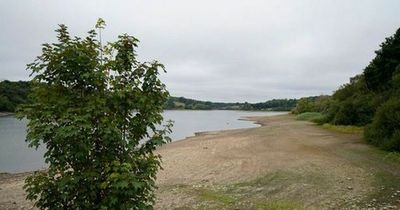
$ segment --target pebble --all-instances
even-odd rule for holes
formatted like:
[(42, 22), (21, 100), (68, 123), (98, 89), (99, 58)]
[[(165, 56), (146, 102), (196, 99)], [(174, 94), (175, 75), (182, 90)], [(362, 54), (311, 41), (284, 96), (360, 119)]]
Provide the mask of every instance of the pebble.
[(350, 186), (347, 187), (348, 190), (352, 190), (354, 188)]

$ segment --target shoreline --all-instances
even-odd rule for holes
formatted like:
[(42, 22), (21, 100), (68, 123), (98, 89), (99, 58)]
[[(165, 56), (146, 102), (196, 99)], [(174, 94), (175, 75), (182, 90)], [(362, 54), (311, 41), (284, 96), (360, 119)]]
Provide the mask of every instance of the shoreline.
[[(263, 119), (266, 118), (270, 118), (282, 116), (292, 116), (294, 115), (289, 112), (282, 112), (282, 114), (275, 115), (271, 116), (243, 116), (237, 119), (237, 120), (248, 121), (252, 122), (255, 125), (259, 125), (255, 127), (238, 128), (226, 129), (222, 129), (211, 131), (206, 131), (194, 132), (193, 135), (185, 137), (185, 138), (173, 141), (161, 146), (160, 148), (164, 147), (164, 146), (177, 143), (186, 141), (190, 141), (193, 139), (209, 136), (217, 135), (225, 132), (236, 131), (241, 131), (245, 130), (252, 129), (260, 128), (268, 125), (265, 123), (263, 123)], [(268, 112), (272, 112), (270, 111), (265, 111)], [(231, 111), (235, 111), (237, 110), (233, 110)]]
[[(259, 125), (255, 127), (237, 128), (232, 128), (215, 130), (194, 132), (192, 135), (184, 137), (184, 138), (176, 140), (174, 140), (166, 144), (171, 144), (176, 142), (180, 142), (189, 140), (193, 138), (210, 135), (216, 135), (221, 132), (233, 131), (238, 130), (249, 129), (258, 128), (264, 126), (257, 118), (272, 117), (274, 116), (242, 116), (236, 120), (249, 121), (250, 121), (255, 125)], [(10, 175), (10, 176), (14, 174), (16, 175), (21, 174), (29, 174), (33, 173), (37, 171), (42, 171), (47, 169), (36, 169), (38, 170), (34, 170), (22, 171), (14, 172), (0, 171), (0, 182), (5, 176), (3, 175)], [(7, 112), (0, 112), (0, 117), (10, 116), (15, 115), (15, 113)], [(282, 114), (274, 115), (275, 116), (290, 115), (290, 113), (282, 112)], [(175, 110), (178, 111), (197, 111), (195, 110)], [(227, 110), (230, 111), (238, 111), (236, 110)], [(272, 112), (270, 111), (264, 111), (267, 112)], [(205, 111), (203, 110), (198, 110), (201, 111)], [(248, 112), (252, 112), (254, 111), (250, 111)], [(215, 110), (218, 111), (220, 110)]]
[(15, 113), (11, 112), (0, 112), (0, 117), (11, 116), (11, 115), (15, 115)]

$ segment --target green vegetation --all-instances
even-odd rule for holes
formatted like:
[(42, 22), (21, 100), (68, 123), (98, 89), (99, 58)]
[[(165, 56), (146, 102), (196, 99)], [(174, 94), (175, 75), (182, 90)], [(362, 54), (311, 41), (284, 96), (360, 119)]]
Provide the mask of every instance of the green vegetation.
[[(302, 200), (304, 193), (312, 193), (310, 189), (315, 189), (317, 188), (324, 189), (329, 185), (329, 181), (322, 175), (309, 171), (305, 173), (297, 171), (280, 170), (271, 172), (252, 180), (232, 184), (220, 185), (197, 184), (195, 185), (184, 185), (165, 187), (165, 190), (176, 189), (181, 193), (192, 197), (193, 201), (180, 209), (261, 209), (275, 210), (286, 209), (306, 209)], [(307, 188), (306, 192), (304, 188)]]
[[(170, 130), (170, 123), (161, 129), (163, 107), (168, 95), (164, 85), (158, 78), (159, 72), (164, 69), (163, 65), (155, 61), (142, 63), (136, 60), (135, 48), (138, 43), (137, 39), (126, 34), (119, 36), (117, 41), (103, 47), (100, 41), (96, 39), (97, 33), (92, 29), (85, 38), (71, 37), (63, 24), (57, 31), (58, 43), (43, 44), (42, 53), (34, 63), (28, 65), (34, 76), (32, 84), (31, 102), (21, 107), (18, 112), (18, 117), (29, 119), (27, 139), (29, 145), (36, 148), (41, 144), (46, 145), (45, 161), (49, 166), (48, 170), (37, 172), (26, 179), (25, 189), (27, 193), (27, 198), (35, 202), (35, 206), (41, 209), (151, 209), (155, 201), (154, 194), (156, 174), (160, 166), (160, 156), (154, 153), (156, 147), (165, 143), (170, 139), (166, 135)], [(95, 28), (100, 30), (105, 25), (101, 18)]]
[(296, 99), (275, 99), (264, 102), (258, 103), (226, 103), (218, 102), (202, 101), (184, 98), (185, 97), (170, 97), (167, 102), (165, 106), (166, 109), (177, 109), (200, 110), (255, 110), (278, 111), (289, 111), (293, 109), (296, 105), (297, 101)]
[(323, 114), (322, 114), (318, 112), (306, 112), (302, 113), (296, 116), (296, 119), (299, 120), (308, 121), (317, 122), (322, 120), (323, 118)]
[(300, 99), (299, 99), (294, 109), (292, 109), (292, 113), (297, 114), (299, 114), (307, 112), (317, 112), (324, 113), (328, 110), (331, 100), (331, 96), (322, 95), (320, 96), (305, 97)]
[[(279, 111), (290, 111), (295, 107), (297, 103), (297, 99), (275, 99), (264, 102), (256, 103), (225, 103), (219, 102), (201, 101), (192, 99), (188, 99), (183, 97), (176, 97), (170, 96), (164, 105), (164, 109), (171, 110), (180, 110), (184, 109), (189, 110), (252, 110)], [(20, 81), (16, 82), (8, 81), (0, 82), (0, 112), (14, 112), (16, 107), (21, 104), (29, 102), (28, 98), (28, 94), (31, 90), (30, 82)]]
[(335, 131), (346, 133), (358, 134), (362, 134), (364, 131), (364, 127), (360, 126), (342, 125), (334, 125), (326, 123), (322, 125), (323, 128)]
[(321, 125), (321, 127), (327, 129), (340, 132), (345, 133), (362, 134), (364, 130), (364, 126), (341, 125), (335, 125), (327, 123), (323, 123), (325, 119), (325, 115), (319, 112), (306, 112), (299, 114), (296, 116), (296, 120), (309, 121), (316, 123)]
[(1, 82), (0, 83), (0, 112), (14, 112), (16, 108), (19, 104), (27, 103), (29, 101), (28, 99), (28, 95), (30, 91), (30, 82), (23, 81), (13, 82), (6, 80)]
[[(351, 78), (349, 83), (341, 86), (331, 97), (305, 98), (300, 99), (293, 113), (300, 114), (306, 112), (319, 112), (324, 115), (323, 120), (319, 123), (326, 123), (334, 125), (338, 125), (357, 126), (358, 127), (347, 127), (351, 130), (359, 130), (360, 127), (365, 127), (364, 136), (366, 141), (383, 149), (391, 151), (400, 151), (400, 28), (394, 35), (388, 38), (381, 44), (381, 48), (375, 52), (376, 56), (363, 71), (363, 73)], [(345, 130), (344, 127), (336, 127), (336, 129)]]
[[(164, 109), (171, 110), (179, 110), (183, 109), (192, 110), (246, 110), (253, 111), (257, 110), (272, 111), (289, 111), (293, 109), (296, 105), (298, 99), (274, 99), (269, 101), (258, 103), (227, 103), (206, 101), (202, 101), (180, 97), (176, 97), (170, 96), (164, 105)], [(17, 106), (28, 102), (28, 96), (31, 90), (29, 82), (20, 81), (18, 82), (4, 81), (0, 83), (0, 112), (14, 112)]]
[[(257, 111), (255, 110), (276, 111), (290, 111), (296, 106), (298, 99), (275, 99), (264, 102), (258, 103), (225, 103), (219, 102), (201, 101), (192, 99), (188, 99), (183, 97), (176, 97), (170, 96), (164, 105), (164, 109), (171, 110), (242, 110)], [(31, 90), (30, 82), (20, 81), (16, 82), (8, 81), (0, 82), (0, 112), (14, 112), (16, 107), (21, 104), (29, 102), (28, 94)]]
[(367, 141), (375, 145), (379, 145), (381, 147), (385, 149), (391, 150), (400, 151), (400, 99), (396, 97), (391, 98), (380, 106), (377, 110), (373, 119), (372, 123), (366, 127), (365, 133), (365, 137)]

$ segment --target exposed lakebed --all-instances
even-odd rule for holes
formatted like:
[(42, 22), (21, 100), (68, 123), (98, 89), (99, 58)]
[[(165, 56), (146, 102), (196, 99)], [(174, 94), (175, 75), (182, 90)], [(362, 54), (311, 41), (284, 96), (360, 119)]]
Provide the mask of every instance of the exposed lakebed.
[[(180, 140), (193, 135), (197, 132), (211, 131), (244, 128), (256, 127), (257, 125), (250, 121), (239, 120), (246, 116), (272, 116), (286, 113), (284, 112), (261, 112), (239, 111), (227, 111), (223, 110), (203, 111), (196, 111), (170, 110), (163, 113), (165, 120), (170, 120), (174, 121), (173, 133), (169, 135), (173, 141)], [(25, 141), (26, 133), (26, 126), (27, 122), (23, 120), (21, 121), (11, 115), (9, 116), (0, 117), (0, 172), (19, 172), (35, 170), (43, 168), (46, 166), (43, 160), (43, 154), (46, 150), (40, 147), (37, 151), (28, 147)]]

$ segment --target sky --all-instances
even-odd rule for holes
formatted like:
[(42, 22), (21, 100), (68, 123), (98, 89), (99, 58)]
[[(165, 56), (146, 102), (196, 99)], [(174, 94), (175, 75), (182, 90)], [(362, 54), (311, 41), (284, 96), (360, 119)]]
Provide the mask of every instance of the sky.
[(203, 0), (199, 1), (185, 0), (113, 0), (72, 0), (68, 1), (54, 0), (0, 0), (0, 80), (29, 80), (30, 72), (26, 70), (26, 64), (31, 62), (41, 53), (41, 44), (54, 42), (57, 25), (62, 23), (68, 26), (72, 35), (85, 36), (87, 31), (94, 28), (97, 18), (102, 17), (108, 25), (103, 32), (103, 39), (111, 41), (115, 40), (119, 34), (127, 33), (141, 40), (137, 51), (140, 61), (148, 61), (157, 60), (166, 66), (167, 73), (160, 76), (172, 95), (204, 100), (227, 102), (260, 102), (276, 98), (296, 98), (313, 95), (330, 94), (341, 85), (349, 81), (350, 77), (360, 73), (374, 56), (374, 52), (386, 37), (393, 35), (400, 26), (400, 0), (274, 0), (248, 0)]

